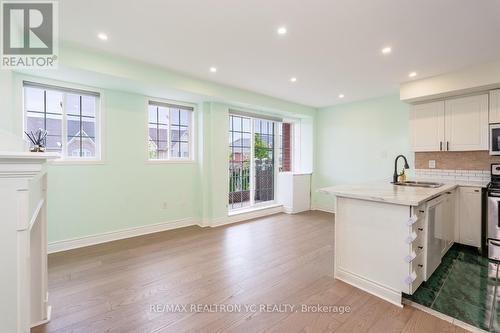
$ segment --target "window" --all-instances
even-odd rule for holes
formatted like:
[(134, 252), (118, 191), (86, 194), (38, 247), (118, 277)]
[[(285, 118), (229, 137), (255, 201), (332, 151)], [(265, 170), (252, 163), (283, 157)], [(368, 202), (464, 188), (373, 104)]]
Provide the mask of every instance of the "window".
[(148, 107), (148, 156), (150, 160), (189, 160), (193, 159), (192, 146), (192, 126), (193, 108), (191, 107), (166, 103), (150, 101)]
[(42, 129), (47, 131), (45, 142), (46, 151), (60, 153), (63, 159), (100, 159), (98, 120), (99, 112), (99, 93), (71, 89), (38, 84), (30, 82), (23, 82), (24, 96), (25, 129), (28, 133)]
[(279, 157), (279, 168), (280, 172), (288, 172), (292, 171), (292, 161), (291, 157), (292, 145), (292, 123), (281, 123), (279, 127), (280, 131), (279, 135), (280, 135), (279, 142), (280, 146)]
[(250, 207), (268, 205), (274, 203), (275, 185), (275, 128), (280, 124), (272, 118), (266, 119), (248, 114), (234, 112), (229, 115), (229, 199), (228, 203), (229, 210), (233, 210)]

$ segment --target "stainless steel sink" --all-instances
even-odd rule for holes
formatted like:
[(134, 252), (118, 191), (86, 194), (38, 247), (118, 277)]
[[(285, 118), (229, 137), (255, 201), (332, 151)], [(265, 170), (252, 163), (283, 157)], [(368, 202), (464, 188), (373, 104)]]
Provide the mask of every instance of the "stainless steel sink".
[(403, 186), (417, 187), (432, 188), (438, 188), (444, 185), (443, 183), (432, 182), (420, 181), (407, 181), (403, 182), (397, 182), (393, 183), (394, 185)]

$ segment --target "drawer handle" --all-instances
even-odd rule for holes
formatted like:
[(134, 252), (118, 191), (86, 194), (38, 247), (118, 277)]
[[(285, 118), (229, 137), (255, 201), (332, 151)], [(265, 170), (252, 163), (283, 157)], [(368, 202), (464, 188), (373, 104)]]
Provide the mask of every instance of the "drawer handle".
[(423, 246), (418, 246), (418, 249), (422, 250), (423, 248)]
[(418, 264), (418, 267), (421, 268), (424, 266), (422, 264)]
[(419, 231), (423, 231), (425, 229), (421, 228), (418, 228)]

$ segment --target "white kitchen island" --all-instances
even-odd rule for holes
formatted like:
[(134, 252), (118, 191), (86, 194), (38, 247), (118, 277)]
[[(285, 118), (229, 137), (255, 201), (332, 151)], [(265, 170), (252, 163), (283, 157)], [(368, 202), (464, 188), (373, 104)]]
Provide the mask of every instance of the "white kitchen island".
[[(439, 264), (441, 257), (453, 243), (454, 195), (456, 184), (445, 184), (438, 188), (396, 186), (389, 183), (373, 183), (375, 184), (343, 185), (324, 188), (318, 191), (336, 196), (335, 233), (335, 255), (334, 272), (335, 278), (346, 282), (397, 305), (402, 306), (402, 293), (412, 294), (418, 287), (433, 271), (425, 267), (429, 261), (433, 265)], [(426, 217), (431, 220), (432, 224), (426, 223)], [(435, 238), (436, 234), (443, 240)]]

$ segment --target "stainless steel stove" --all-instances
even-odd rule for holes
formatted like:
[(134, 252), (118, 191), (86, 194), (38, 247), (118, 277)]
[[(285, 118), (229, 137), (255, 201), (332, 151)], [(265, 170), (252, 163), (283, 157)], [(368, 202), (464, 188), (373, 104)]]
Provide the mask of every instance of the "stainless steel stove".
[(500, 204), (500, 163), (491, 164), (491, 181), (487, 187), (487, 233), (486, 237), (488, 249), (488, 258), (493, 260), (500, 261), (500, 216), (499, 212)]

